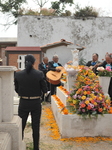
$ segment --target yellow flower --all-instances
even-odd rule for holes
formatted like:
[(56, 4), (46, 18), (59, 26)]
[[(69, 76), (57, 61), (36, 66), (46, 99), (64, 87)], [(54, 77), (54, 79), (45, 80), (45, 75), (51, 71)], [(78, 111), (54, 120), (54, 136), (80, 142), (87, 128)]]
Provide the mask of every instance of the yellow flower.
[(89, 104), (89, 101), (87, 100), (86, 99), (85, 104)]
[(96, 101), (95, 103), (94, 101), (94, 105), (97, 105)]
[(107, 98), (106, 103), (109, 104), (110, 102), (109, 98), (108, 100)]
[(73, 100), (73, 104), (76, 104), (78, 102), (75, 100)]
[(92, 99), (94, 98), (89, 98), (90, 101), (94, 100)]
[(85, 98), (86, 100), (86, 96), (85, 96), (80, 97), (84, 100)]
[(83, 94), (86, 95), (87, 93), (87, 91), (84, 91)]
[(99, 100), (102, 100), (102, 97), (99, 97)]

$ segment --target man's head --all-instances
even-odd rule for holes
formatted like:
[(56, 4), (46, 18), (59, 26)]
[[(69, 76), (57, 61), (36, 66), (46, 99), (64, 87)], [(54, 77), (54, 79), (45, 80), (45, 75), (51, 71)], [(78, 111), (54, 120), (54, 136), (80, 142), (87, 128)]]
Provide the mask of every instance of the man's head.
[(44, 57), (43, 60), (44, 63), (47, 64), (48, 64), (48, 57)]
[(54, 55), (53, 57), (53, 61), (56, 63), (57, 63), (59, 58), (58, 59), (58, 55)]
[(35, 62), (35, 57), (33, 55), (29, 54), (25, 56), (25, 64), (30, 63), (33, 65)]
[(109, 64), (111, 64), (112, 62), (112, 55), (110, 54), (106, 54), (105, 57), (106, 62)]
[(93, 53), (92, 58), (92, 60), (95, 61), (93, 62), (98, 61), (98, 59), (99, 55), (97, 53)]

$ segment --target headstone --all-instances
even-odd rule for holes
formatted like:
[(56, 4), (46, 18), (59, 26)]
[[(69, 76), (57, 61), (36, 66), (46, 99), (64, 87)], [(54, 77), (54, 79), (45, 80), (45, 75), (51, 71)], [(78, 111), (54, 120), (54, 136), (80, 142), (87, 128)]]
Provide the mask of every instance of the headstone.
[[(25, 150), (26, 148), (24, 142), (22, 140), (22, 129), (21, 118), (18, 116), (14, 116), (13, 109), (14, 111), (13, 105), (14, 87), (14, 72), (16, 69), (15, 67), (9, 66), (0, 66), (0, 131), (3, 132), (8, 133), (11, 137), (11, 149), (9, 148), (8, 150)], [(2, 136), (1, 133), (0, 136)], [(5, 138), (4, 140), (6, 140)]]

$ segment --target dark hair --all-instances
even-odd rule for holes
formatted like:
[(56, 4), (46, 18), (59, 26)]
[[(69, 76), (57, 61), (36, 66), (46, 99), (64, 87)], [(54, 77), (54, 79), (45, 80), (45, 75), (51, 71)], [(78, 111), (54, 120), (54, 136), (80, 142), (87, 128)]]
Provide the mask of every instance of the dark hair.
[(28, 74), (31, 70), (35, 61), (35, 59), (33, 55), (29, 54), (25, 56), (25, 65), (26, 71)]
[(96, 53), (93, 53), (94, 56), (94, 54), (98, 57), (100, 56)]

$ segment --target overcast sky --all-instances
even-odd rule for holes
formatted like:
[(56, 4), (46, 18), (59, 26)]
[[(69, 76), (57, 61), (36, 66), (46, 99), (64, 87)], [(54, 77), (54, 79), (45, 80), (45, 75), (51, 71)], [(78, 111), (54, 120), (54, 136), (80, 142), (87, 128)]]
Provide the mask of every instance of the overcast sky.
[[(102, 16), (107, 16), (112, 17), (112, 0), (74, 0), (75, 5), (76, 4), (80, 4), (78, 5), (82, 7), (88, 6), (92, 6), (98, 10), (99, 10), (100, 14), (102, 14)], [(4, 30), (4, 28), (1, 24), (0, 26), (0, 37), (17, 37), (17, 27), (16, 25), (12, 25), (8, 30)], [(32, 1), (34, 0), (27, 0), (28, 4), (26, 7), (35, 9), (39, 6), (36, 6), (34, 2)], [(5, 23), (7, 19), (7, 17), (4, 17), (1, 13), (0, 16), (0, 24)], [(45, 7), (48, 8), (50, 7), (50, 2), (46, 4)], [(68, 9), (72, 10), (68, 7), (67, 9)], [(71, 9), (74, 10), (74, 7)], [(57, 0), (53, 0), (55, 1)]]

